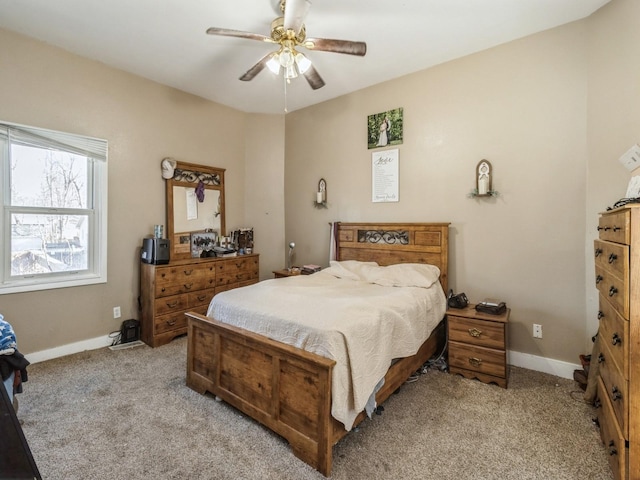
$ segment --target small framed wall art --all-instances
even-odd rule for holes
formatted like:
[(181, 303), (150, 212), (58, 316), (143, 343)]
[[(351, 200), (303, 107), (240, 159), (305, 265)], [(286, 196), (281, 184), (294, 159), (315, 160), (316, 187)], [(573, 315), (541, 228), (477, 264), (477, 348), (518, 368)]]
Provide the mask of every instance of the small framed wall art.
[(399, 145), (403, 143), (403, 107), (371, 115), (368, 116), (367, 127), (367, 139), (368, 149), (383, 147), (387, 147), (393, 145)]

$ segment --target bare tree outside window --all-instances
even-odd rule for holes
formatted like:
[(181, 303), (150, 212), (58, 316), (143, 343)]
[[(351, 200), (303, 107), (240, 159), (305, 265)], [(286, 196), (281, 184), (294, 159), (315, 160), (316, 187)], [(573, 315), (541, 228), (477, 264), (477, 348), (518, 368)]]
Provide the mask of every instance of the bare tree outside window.
[[(87, 194), (87, 178), (88, 158), (66, 152), (19, 145), (13, 145), (11, 151), (11, 204), (15, 207), (24, 207), (24, 211), (11, 214), (11, 275), (38, 274), (70, 270), (81, 270), (87, 268), (87, 244), (88, 236), (86, 214), (71, 214), (64, 211), (86, 209), (88, 201)], [(37, 208), (38, 212), (31, 210)]]

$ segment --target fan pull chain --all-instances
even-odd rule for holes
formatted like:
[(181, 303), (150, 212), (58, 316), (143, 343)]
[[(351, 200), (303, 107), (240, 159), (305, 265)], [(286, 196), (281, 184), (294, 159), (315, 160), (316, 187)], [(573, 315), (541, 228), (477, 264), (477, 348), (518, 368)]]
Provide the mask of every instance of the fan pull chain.
[(288, 79), (286, 79), (283, 75), (284, 87), (284, 112), (285, 114), (288, 113), (287, 104), (287, 87)]

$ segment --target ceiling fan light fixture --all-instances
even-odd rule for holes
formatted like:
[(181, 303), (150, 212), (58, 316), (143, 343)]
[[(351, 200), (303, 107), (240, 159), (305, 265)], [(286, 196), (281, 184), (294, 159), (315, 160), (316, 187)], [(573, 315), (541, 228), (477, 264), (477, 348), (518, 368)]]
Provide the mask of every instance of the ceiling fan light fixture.
[(292, 64), (291, 64), (284, 69), (284, 78), (288, 80), (294, 78), (298, 77), (298, 72), (296, 71), (296, 67)]
[(267, 62), (266, 64), (270, 71), (275, 74), (279, 74), (280, 70), (280, 64), (279, 55), (278, 53), (274, 53)]
[(297, 53), (295, 57), (295, 61), (298, 71), (300, 74), (304, 74), (309, 68), (311, 66), (311, 62), (305, 55), (301, 53)]
[(279, 54), (279, 59), (280, 65), (286, 69), (293, 66), (295, 57), (291, 49), (284, 47)]

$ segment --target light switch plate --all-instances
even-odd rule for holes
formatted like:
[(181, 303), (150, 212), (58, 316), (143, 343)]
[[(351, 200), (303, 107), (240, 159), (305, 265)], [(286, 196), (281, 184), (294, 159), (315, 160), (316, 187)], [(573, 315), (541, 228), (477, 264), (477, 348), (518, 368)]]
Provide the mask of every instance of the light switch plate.
[(640, 147), (637, 143), (626, 152), (626, 153), (621, 156), (619, 160), (622, 165), (630, 171), (632, 171), (640, 167)]

